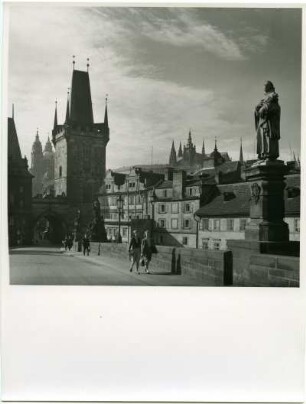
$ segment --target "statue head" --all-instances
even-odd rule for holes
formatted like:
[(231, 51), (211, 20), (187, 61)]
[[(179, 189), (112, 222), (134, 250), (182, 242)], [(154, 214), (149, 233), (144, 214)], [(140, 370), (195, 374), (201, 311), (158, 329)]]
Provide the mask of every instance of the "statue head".
[(275, 88), (272, 82), (270, 81), (266, 81), (264, 87), (265, 94), (266, 93), (274, 92), (275, 90)]

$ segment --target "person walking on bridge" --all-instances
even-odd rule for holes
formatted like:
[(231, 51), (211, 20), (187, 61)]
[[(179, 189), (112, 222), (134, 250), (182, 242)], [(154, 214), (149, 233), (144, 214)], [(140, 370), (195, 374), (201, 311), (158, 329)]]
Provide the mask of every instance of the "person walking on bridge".
[(139, 266), (141, 247), (141, 240), (136, 229), (135, 231), (134, 229), (133, 234), (130, 243), (129, 247), (129, 251), (131, 262), (130, 272), (134, 271), (133, 270), (134, 265), (136, 265), (136, 271), (139, 275)]
[(82, 240), (83, 248), (83, 254), (85, 257), (85, 252), (87, 252), (87, 256), (89, 256), (90, 248), (90, 242), (89, 238), (87, 234), (85, 234)]

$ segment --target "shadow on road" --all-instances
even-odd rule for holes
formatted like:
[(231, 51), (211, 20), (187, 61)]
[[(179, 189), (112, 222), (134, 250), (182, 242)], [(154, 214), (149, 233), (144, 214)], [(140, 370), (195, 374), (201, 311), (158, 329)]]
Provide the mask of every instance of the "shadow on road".
[(59, 250), (55, 249), (54, 251), (46, 250), (40, 250), (38, 251), (29, 249), (29, 250), (24, 249), (22, 250), (18, 250), (10, 249), (9, 252), (10, 255), (47, 255), (52, 256), (57, 255), (61, 255), (63, 252), (58, 249)]

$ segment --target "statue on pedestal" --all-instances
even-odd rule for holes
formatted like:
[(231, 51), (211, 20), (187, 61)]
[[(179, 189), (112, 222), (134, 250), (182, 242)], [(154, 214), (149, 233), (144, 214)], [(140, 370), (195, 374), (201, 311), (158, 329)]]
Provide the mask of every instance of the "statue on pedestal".
[(91, 241), (105, 242), (107, 239), (104, 223), (103, 217), (101, 217), (100, 208), (100, 204), (98, 200), (95, 200), (93, 204), (93, 210), (94, 216), (89, 226), (89, 229)]
[(278, 102), (278, 95), (275, 91), (274, 84), (270, 81), (266, 81), (264, 89), (265, 93), (264, 97), (255, 108), (255, 126), (257, 134), (257, 152), (259, 160), (276, 160), (279, 156), (280, 123), (280, 117), (281, 109)]

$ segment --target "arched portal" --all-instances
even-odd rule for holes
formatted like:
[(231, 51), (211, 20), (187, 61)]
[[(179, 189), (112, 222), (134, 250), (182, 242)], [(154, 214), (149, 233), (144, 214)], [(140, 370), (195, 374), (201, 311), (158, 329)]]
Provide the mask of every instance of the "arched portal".
[(62, 216), (56, 213), (48, 211), (41, 214), (34, 220), (33, 228), (34, 230), (34, 245), (61, 244), (64, 239), (67, 232), (67, 226)]

